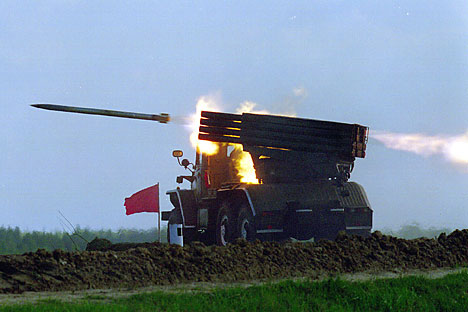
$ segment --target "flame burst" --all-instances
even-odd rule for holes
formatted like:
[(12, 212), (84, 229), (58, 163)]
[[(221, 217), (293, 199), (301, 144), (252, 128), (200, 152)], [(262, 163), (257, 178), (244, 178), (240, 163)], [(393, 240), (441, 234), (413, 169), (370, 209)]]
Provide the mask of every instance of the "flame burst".
[(260, 183), (256, 177), (256, 173), (254, 167), (253, 161), (249, 153), (243, 151), (242, 145), (238, 144), (233, 144), (235, 150), (236, 150), (238, 157), (234, 159), (235, 168), (236, 168), (238, 172), (238, 176), (240, 177), (240, 182), (245, 183), (249, 183), (256, 184)]
[(427, 156), (439, 154), (444, 156), (450, 162), (464, 165), (468, 165), (468, 132), (462, 135), (449, 137), (447, 136), (431, 136), (419, 134), (403, 134), (384, 132), (376, 132), (371, 133), (371, 137), (383, 143), (387, 147), (393, 149), (406, 151), (415, 153), (420, 155)]
[(192, 117), (191, 127), (192, 131), (190, 137), (191, 144), (195, 148), (200, 152), (207, 155), (212, 155), (217, 153), (219, 149), (217, 144), (213, 142), (203, 140), (199, 140), (198, 137), (200, 124), (201, 112), (204, 111), (219, 111), (216, 101), (215, 97), (211, 96), (203, 96), (198, 99), (196, 106), (196, 113)]
[[(203, 154), (210, 155), (216, 154), (219, 150), (218, 144), (208, 141), (202, 140), (198, 140), (199, 128), (200, 125), (201, 111), (219, 111), (216, 97), (210, 96), (203, 96), (198, 99), (196, 107), (196, 112), (192, 117), (191, 127), (192, 131), (190, 138), (193, 147)], [(245, 183), (251, 183), (258, 184), (259, 182), (256, 176), (253, 161), (249, 153), (243, 151), (242, 145), (238, 144), (231, 144), (234, 148), (234, 152), (230, 153), (233, 158), (235, 167), (237, 169), (240, 182)], [(265, 110), (256, 110), (255, 108), (257, 104), (250, 101), (242, 102), (239, 107), (235, 112), (239, 114), (245, 113), (268, 114), (269, 112)]]
[[(212, 96), (203, 96), (198, 99), (196, 106), (196, 113), (192, 116), (190, 141), (191, 141), (192, 146), (202, 153), (208, 155), (215, 155), (219, 150), (219, 145), (213, 142), (198, 139), (201, 114), (202, 111), (219, 111), (216, 97)], [(249, 153), (243, 151), (242, 145), (238, 144), (232, 144), (237, 152), (233, 154), (239, 155), (234, 160), (235, 167), (238, 171), (238, 174), (242, 183), (258, 183), (258, 179), (256, 177), (255, 171), (252, 159)], [(247, 112), (252, 112), (256, 105), (255, 103), (246, 101), (240, 105), (242, 106), (237, 111), (238, 113)]]
[[(248, 152), (244, 152), (242, 145), (238, 144), (233, 144), (238, 156), (235, 162), (235, 166), (238, 171), (238, 175), (240, 176), (240, 181), (244, 183), (249, 183), (258, 184), (259, 182), (256, 177), (256, 173), (254, 167), (253, 161), (251, 156)], [(269, 113), (266, 111), (255, 111), (256, 103), (248, 101), (244, 101), (246, 102), (241, 103), (240, 108), (236, 109), (236, 113), (240, 114), (245, 113), (257, 113), (262, 114)]]
[[(252, 183), (259, 184), (255, 171), (253, 161), (251, 156), (248, 152), (244, 152), (241, 145), (237, 144), (234, 144), (234, 148), (239, 152), (238, 154), (239, 156), (236, 162), (236, 168), (240, 177), (241, 177), (241, 182), (246, 183)], [(269, 112), (265, 110), (256, 110), (255, 108), (257, 104), (250, 101), (246, 101), (241, 103), (239, 108), (235, 112), (239, 114), (246, 113), (265, 114), (269, 114)]]

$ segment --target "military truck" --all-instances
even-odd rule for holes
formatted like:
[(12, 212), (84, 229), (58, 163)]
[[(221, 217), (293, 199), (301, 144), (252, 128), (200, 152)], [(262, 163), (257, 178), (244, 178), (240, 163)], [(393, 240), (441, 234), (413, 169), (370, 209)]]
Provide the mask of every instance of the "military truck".
[[(168, 221), (168, 242), (182, 245), (194, 241), (200, 241), (210, 244), (226, 245), (238, 238), (249, 240), (285, 240), (290, 239), (303, 241), (335, 238), (340, 231), (363, 236), (370, 236), (373, 212), (363, 187), (357, 183), (348, 181), (356, 158), (364, 158), (368, 136), (368, 127), (352, 124), (281, 116), (245, 113), (233, 114), (203, 111), (200, 118), (199, 139), (218, 143), (218, 152), (210, 156), (197, 149), (194, 164), (187, 159), (180, 160), (184, 153), (179, 150), (173, 151), (173, 155), (190, 174), (177, 176), (177, 183), (189, 182), (192, 187), (185, 189), (178, 187), (167, 192), (174, 209), (162, 213), (162, 219)], [(52, 104), (34, 104), (35, 107), (51, 110), (157, 121), (164, 124), (171, 120), (168, 114), (157, 115), (65, 106)], [(258, 183), (242, 183), (235, 164), (243, 150), (251, 155)], [(242, 146), (242, 150), (233, 146)]]
[[(171, 212), (163, 213), (163, 220), (169, 220), (169, 240), (180, 243), (182, 232), (184, 244), (198, 239), (209, 244), (225, 245), (237, 238), (268, 240), (307, 240), (334, 239), (340, 231), (368, 237), (372, 227), (372, 210), (363, 187), (355, 182), (348, 182), (356, 157), (364, 159), (368, 135), (368, 128), (360, 125), (269, 115), (249, 114), (230, 114), (204, 111), (201, 115), (199, 134), (199, 139), (219, 143), (218, 152), (211, 156), (197, 151), (194, 164), (186, 159), (179, 161), (183, 151), (174, 151), (174, 155), (183, 167), (191, 171), (190, 175), (177, 176), (177, 183), (187, 180), (192, 184), (190, 189), (179, 188), (167, 192), (174, 207)], [(244, 151), (249, 153), (252, 158), (258, 183), (241, 183), (233, 165), (239, 153), (229, 148), (231, 144), (241, 144)]]

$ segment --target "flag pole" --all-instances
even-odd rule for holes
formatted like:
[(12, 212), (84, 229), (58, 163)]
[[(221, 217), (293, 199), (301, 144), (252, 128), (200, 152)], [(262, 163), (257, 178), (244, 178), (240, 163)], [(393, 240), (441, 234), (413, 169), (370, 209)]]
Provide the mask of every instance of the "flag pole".
[(161, 243), (161, 237), (160, 222), (160, 212), (158, 212), (158, 233), (159, 243)]
[[(161, 236), (160, 219), (161, 219), (160, 216), (161, 212), (160, 210), (160, 206), (158, 209), (158, 235), (159, 243), (161, 243)], [(158, 205), (159, 203), (159, 182), (158, 184)]]

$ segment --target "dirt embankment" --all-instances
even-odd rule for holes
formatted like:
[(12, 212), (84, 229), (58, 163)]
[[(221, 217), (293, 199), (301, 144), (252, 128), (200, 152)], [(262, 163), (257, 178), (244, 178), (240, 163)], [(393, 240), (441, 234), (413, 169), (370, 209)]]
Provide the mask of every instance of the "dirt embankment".
[(443, 234), (437, 239), (424, 239), (406, 240), (384, 235), (377, 231), (368, 238), (340, 235), (335, 242), (321, 241), (317, 243), (294, 243), (260, 242), (248, 243), (240, 239), (227, 247), (207, 246), (197, 243), (182, 247), (157, 243), (135, 244), (110, 244), (103, 241), (96, 241), (90, 246), (101, 251), (68, 252), (57, 250), (50, 252), (42, 250), (21, 255), (12, 255), (0, 256), (0, 293), (20, 293), (26, 291), (43, 291), (74, 290), (96, 288), (129, 288), (153, 285), (165, 285), (190, 282), (227, 282), (294, 277), (314, 277), (327, 273), (348, 273), (352, 272), (425, 269), (468, 265), (468, 230), (457, 231), (447, 236)]

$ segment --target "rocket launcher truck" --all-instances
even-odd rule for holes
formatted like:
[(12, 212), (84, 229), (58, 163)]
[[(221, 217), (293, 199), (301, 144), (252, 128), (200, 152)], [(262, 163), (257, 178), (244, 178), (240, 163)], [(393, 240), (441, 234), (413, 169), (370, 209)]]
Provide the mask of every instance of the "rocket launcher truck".
[[(308, 119), (248, 113), (236, 114), (203, 111), (200, 118), (199, 139), (218, 143), (218, 152), (210, 156), (197, 149), (194, 164), (187, 159), (180, 160), (184, 153), (179, 150), (173, 151), (173, 155), (190, 174), (177, 176), (176, 183), (188, 181), (192, 187), (185, 189), (178, 187), (167, 192), (174, 209), (162, 213), (162, 220), (168, 221), (168, 242), (182, 245), (194, 241), (201, 241), (207, 244), (225, 245), (240, 237), (249, 240), (285, 240), (290, 239), (304, 241), (327, 239), (334, 240), (340, 231), (356, 235), (369, 236), (372, 228), (372, 210), (364, 189), (359, 183), (348, 181), (356, 158), (365, 158), (368, 135), (368, 127), (360, 125)], [(36, 104), (35, 107), (53, 110), (128, 118), (152, 120), (164, 123), (171, 121), (168, 114), (154, 115), (43, 104)], [(241, 183), (235, 164), (240, 154), (239, 149), (232, 148), (232, 144), (241, 144), (244, 151), (249, 153), (252, 159), (258, 183)]]
[[(360, 125), (289, 117), (245, 113), (241, 114), (230, 114), (204, 111), (201, 115), (199, 134), (199, 139), (219, 143), (218, 152), (212, 156), (197, 152), (194, 165), (185, 159), (180, 165), (192, 170), (191, 176), (178, 176), (177, 181), (187, 180), (191, 182), (191, 189), (176, 189), (167, 192), (174, 207), (171, 212), (163, 214), (163, 218), (169, 221), (169, 239), (173, 241), (180, 240), (175, 229), (181, 227), (184, 243), (196, 240), (224, 245), (238, 238), (249, 240), (305, 240), (334, 239), (340, 231), (368, 237), (372, 227), (372, 210), (363, 187), (355, 182), (348, 182), (356, 158), (364, 158), (368, 136), (368, 128)], [(236, 149), (230, 151), (230, 144), (241, 144), (243, 151), (250, 153), (259, 184), (240, 183), (235, 171)], [(174, 151), (174, 157), (182, 157), (182, 151)]]

